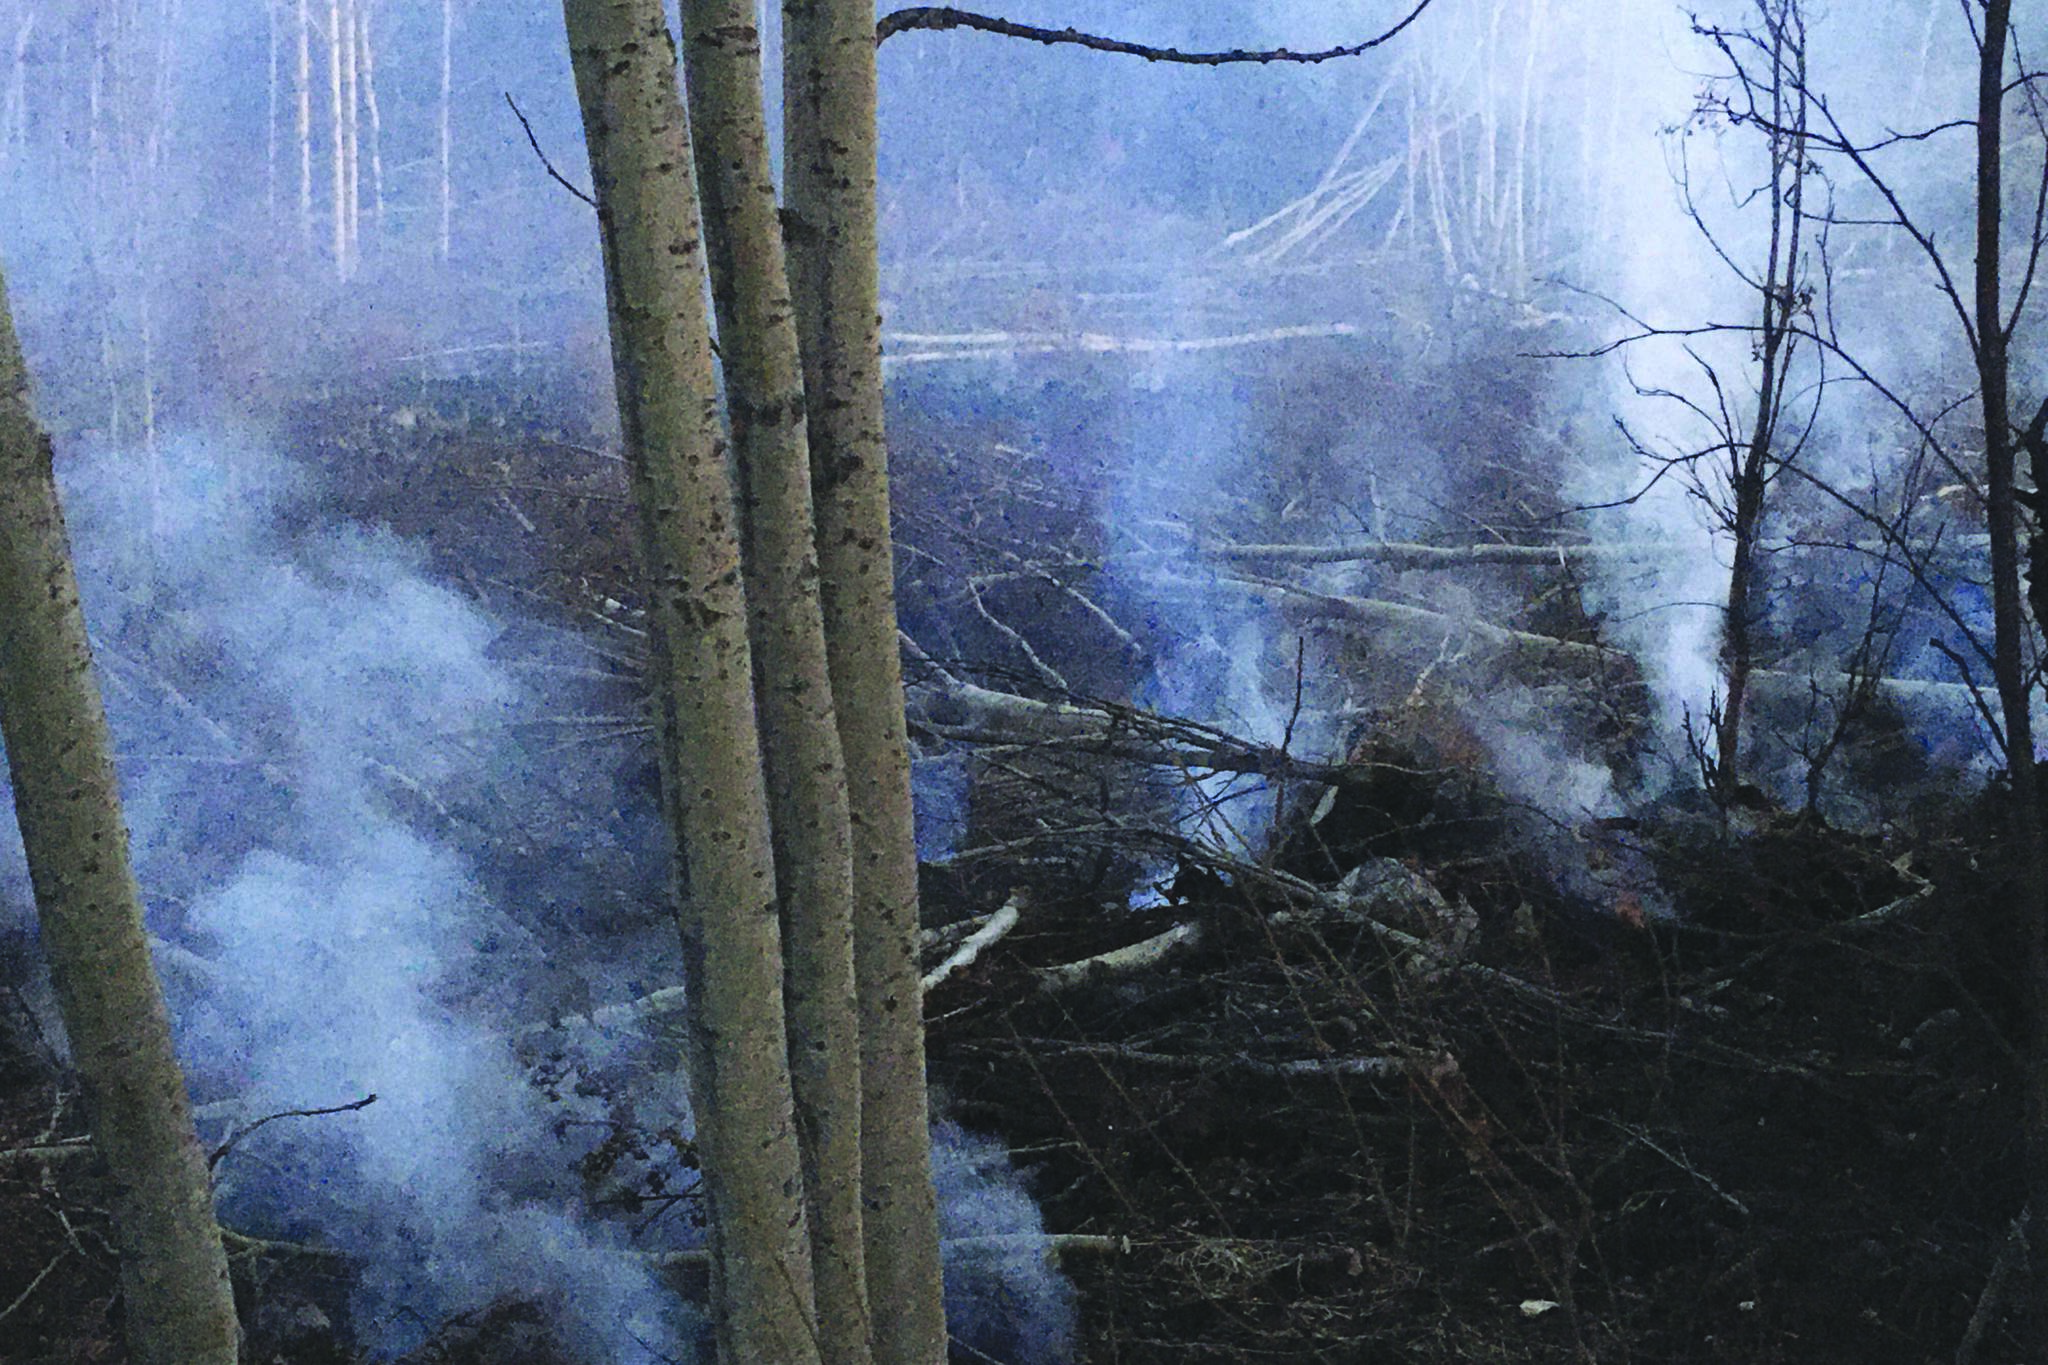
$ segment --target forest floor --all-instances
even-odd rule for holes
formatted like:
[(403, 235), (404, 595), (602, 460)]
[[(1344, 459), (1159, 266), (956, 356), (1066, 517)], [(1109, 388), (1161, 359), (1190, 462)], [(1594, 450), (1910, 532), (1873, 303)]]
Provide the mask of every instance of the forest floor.
[[(1079, 1295), (1078, 1359), (1096, 1365), (1213, 1361), (2017, 1361), (2005, 1296), (2020, 1186), (2020, 983), (1987, 846), (1995, 788), (1879, 834), (1847, 833), (1784, 813), (1742, 823), (1684, 804), (1570, 828), (1515, 804), (1464, 754), (1423, 728), (1356, 751), (1343, 775), (1280, 801), (1266, 837), (1235, 856), (1052, 828), (926, 868), (926, 926), (959, 931), (1012, 903), (1018, 924), (929, 995), (931, 1078), (945, 1116), (1008, 1147)], [(616, 468), (587, 460), (589, 435), (407, 408), (401, 421), (307, 423), (326, 459), (350, 458), (359, 479), (338, 510), (429, 539), (435, 569), (488, 604), (552, 601), (568, 621), (617, 608), (626, 571)], [(103, 1187), (87, 1156), (46, 1150), (76, 1136), (54, 1076), (17, 1050), (0, 1058), (0, 1354), (11, 1365), (124, 1360)], [(253, 1360), (328, 1365), (357, 1357), (317, 1309), (352, 1272), (331, 1262), (242, 1246), (236, 1260)], [(497, 1365), (554, 1360), (539, 1310), (506, 1303), (445, 1330), (411, 1359)]]

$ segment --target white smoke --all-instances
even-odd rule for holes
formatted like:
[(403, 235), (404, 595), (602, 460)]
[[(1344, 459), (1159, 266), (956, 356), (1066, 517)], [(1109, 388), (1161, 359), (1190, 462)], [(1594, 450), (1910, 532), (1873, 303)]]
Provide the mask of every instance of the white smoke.
[[(609, 1217), (596, 1208), (586, 1158), (623, 1123), (643, 1134), (692, 1131), (672, 1037), (653, 1025), (549, 1036), (549, 1020), (621, 1003), (680, 979), (679, 956), (661, 907), (666, 863), (640, 749), (625, 741), (563, 743), (563, 724), (604, 710), (638, 712), (631, 688), (561, 683), (593, 660), (570, 635), (495, 616), (425, 575), (417, 552), (389, 535), (324, 522), (315, 479), (251, 442), (192, 436), (164, 444), (151, 536), (149, 486), (116, 454), (67, 463), (62, 472), (148, 910), (180, 1045), (210, 1144), (264, 1116), (375, 1101), (348, 1112), (278, 1119), (239, 1138), (218, 1166), (222, 1217), (239, 1230), (336, 1248), (359, 1265), (353, 1332), (385, 1358), (410, 1348), (434, 1324), (508, 1296), (543, 1300), (564, 1343), (587, 1361), (686, 1359), (693, 1319), (649, 1257), (696, 1244), (688, 1217)], [(1055, 1351), (1066, 1291), (1031, 1257), (970, 1270), (952, 1304), (961, 1331), (979, 1322)], [(941, 1129), (949, 1227), (1036, 1231), (1036, 1211), (983, 1142)], [(0, 840), (0, 883), (20, 909), (29, 903), (18, 842)], [(653, 1162), (679, 1190), (691, 1177), (660, 1159)]]

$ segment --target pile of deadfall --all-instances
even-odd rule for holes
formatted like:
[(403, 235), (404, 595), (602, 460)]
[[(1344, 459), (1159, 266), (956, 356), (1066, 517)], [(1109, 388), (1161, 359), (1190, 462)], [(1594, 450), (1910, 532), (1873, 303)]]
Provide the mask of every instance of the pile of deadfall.
[[(1623, 819), (1560, 827), (1503, 799), (1471, 754), (1398, 737), (1360, 747), (1346, 766), (1297, 780), (1235, 858), (1171, 837), (1174, 791), (1152, 791), (1113, 724), (1092, 747), (972, 755), (969, 804), (1000, 798), (926, 883), (930, 992), (931, 1073), (944, 1114), (1007, 1145), (1036, 1199), (1081, 1306), (1080, 1359), (1097, 1362), (1294, 1361), (2012, 1361), (2020, 1174), (2018, 937), (1991, 873), (1996, 791), (1887, 841), (1769, 817), (1743, 826), (1679, 801)], [(477, 414), (407, 402), (307, 433), (326, 467), (367, 471), (344, 510), (432, 540), (431, 563), (489, 609), (550, 601), (570, 621), (630, 616), (623, 490), (587, 432), (543, 430), (516, 412), (488, 442)], [(76, 1097), (25, 1046), (0, 1061), (0, 1361), (122, 1360), (104, 1188), (79, 1148)], [(356, 1358), (338, 1324), (354, 1267), (240, 1242), (235, 1261), (252, 1361), (337, 1362)], [(414, 1359), (496, 1365), (555, 1361), (543, 1307), (509, 1302), (442, 1326)], [(978, 655), (1003, 632), (919, 586), (951, 549), (910, 557), (904, 606), (914, 635), (957, 658)], [(986, 516), (944, 516), (962, 558), (1030, 502), (1014, 474)], [(1044, 611), (1073, 607), (1065, 583), (1018, 572), (1006, 591), (1045, 585)], [(1167, 736), (1184, 759), (1201, 736)], [(1105, 693), (1119, 680), (1069, 677)]]
[[(1155, 895), (1113, 905), (1072, 882), (1008, 892), (994, 858), (931, 871), (933, 959), (964, 958), (930, 992), (933, 1079), (952, 1118), (1004, 1140), (1042, 1206), (1062, 1268), (1079, 1289), (1084, 1361), (1952, 1360), (1966, 1341), (1982, 1362), (2020, 1359), (2007, 1329), (2018, 1177), (2017, 987), (1988, 885), (1961, 838), (1897, 847), (1790, 821), (1735, 835), (1713, 817), (1673, 815), (1625, 829), (1571, 830), (1589, 869), (1568, 891), (1548, 869), (1558, 851), (1470, 779), (1384, 756), (1293, 807), (1290, 834), (1264, 862), (1186, 861)], [(43, 1156), (0, 1163), (0, 1309), (0, 1358), (24, 1362), (123, 1359), (102, 1188), (86, 1158)], [(250, 1250), (237, 1258), (255, 1360), (351, 1360), (314, 1305), (346, 1294), (346, 1267)], [(445, 1327), (419, 1360), (553, 1362), (541, 1317), (513, 1303)], [(0, 1148), (50, 1147), (76, 1131), (58, 1080), (13, 1057), (0, 1080)], [(1425, 813), (1406, 827), (1383, 818), (1401, 803)]]
[(1148, 909), (1108, 908), (1082, 890), (1024, 892), (1016, 929), (930, 996), (935, 1077), (961, 1122), (1000, 1133), (1030, 1167), (1050, 1227), (1077, 1235), (1061, 1261), (1081, 1290), (1088, 1360), (1750, 1361), (2016, 1360), (2006, 1289), (2019, 1265), (2018, 979), (2004, 967), (2013, 934), (1966, 842), (1934, 831), (1896, 845), (1782, 817), (1738, 829), (1703, 805), (1560, 831), (1514, 810), (1470, 773), (1384, 750), (1296, 799), (1261, 861), (1185, 860)]

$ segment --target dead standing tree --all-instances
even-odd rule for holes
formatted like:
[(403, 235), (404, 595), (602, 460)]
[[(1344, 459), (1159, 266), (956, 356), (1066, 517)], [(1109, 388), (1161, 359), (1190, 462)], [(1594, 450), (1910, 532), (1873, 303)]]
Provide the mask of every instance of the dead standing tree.
[[(2032, 709), (2039, 671), (2028, 662), (2037, 642), (2022, 589), (2016, 454), (2010, 397), (2010, 342), (2023, 313), (2044, 243), (2044, 205), (2048, 205), (2048, 159), (2044, 159), (2024, 277), (2008, 314), (2002, 279), (2005, 149), (2003, 140), (2011, 0), (1985, 0), (1981, 31), (1976, 130), (1976, 257), (1972, 305), (1963, 316), (1979, 377), (1984, 426), (1986, 507), (1989, 524), (1994, 618), (1994, 673), (2005, 731), (2007, 765), (2012, 787), (2014, 907), (2022, 919), (2019, 933), (2028, 970), (2029, 1030), (2024, 1099), (2027, 1189), (2032, 1210), (2048, 1209), (2048, 830), (2044, 830), (2032, 731)], [(2027, 1340), (2035, 1357), (2048, 1352), (2048, 1248), (2031, 1254)], [(2040, 430), (2048, 421), (2048, 398), (2027, 430), (2038, 453)], [(2041, 111), (2030, 80), (2020, 82), (2037, 121)], [(2032, 471), (2038, 492), (2042, 470), (2038, 458)]]
[[(1766, 589), (1767, 556), (1764, 537), (1773, 485), (1797, 463), (1814, 429), (1827, 385), (1826, 350), (1807, 343), (1816, 322), (1815, 283), (1808, 277), (1808, 255), (1825, 257), (1827, 218), (1810, 216), (1805, 197), (1818, 172), (1808, 156), (1807, 24), (1801, 0), (1755, 0), (1752, 26), (1737, 29), (1699, 28), (1727, 59), (1745, 108), (1761, 108), (1764, 116), (1753, 123), (1735, 112), (1725, 91), (1708, 95), (1688, 127), (1755, 126), (1764, 136), (1765, 171), (1760, 185), (1739, 199), (1744, 206), (1762, 201), (1762, 262), (1754, 265), (1700, 207), (1681, 144), (1678, 176), (1686, 213), (1722, 264), (1756, 300), (1757, 320), (1748, 326), (1716, 329), (1747, 343), (1751, 363), (1739, 388), (1726, 366), (1694, 345), (1699, 332), (1648, 327), (1623, 345), (1683, 337), (1683, 353), (1699, 375), (1697, 390), (1631, 381), (1638, 396), (1673, 403), (1707, 428), (1706, 444), (1656, 450), (1625, 424), (1621, 428), (1635, 451), (1653, 470), (1651, 482), (1673, 474), (1684, 482), (1731, 544), (1731, 563), (1721, 618), (1721, 693), (1709, 701), (1706, 730), (1697, 740), (1697, 757), (1706, 787), (1725, 801), (1741, 786), (1743, 722), (1756, 662), (1756, 623)], [(1809, 372), (1795, 377), (1795, 365), (1810, 355)]]
[[(1965, 10), (1976, 48), (1974, 117), (1868, 139), (1854, 137), (1818, 94), (1806, 101), (1817, 122), (1803, 134), (1810, 155), (1840, 163), (1860, 182), (1872, 201), (1872, 211), (1842, 221), (1887, 228), (1917, 254), (1956, 321), (1974, 379), (1981, 418), (1982, 465), (1976, 470), (1943, 449), (1938, 429), (1955, 404), (1928, 418), (1885, 383), (1834, 348), (1833, 338), (1802, 326), (1806, 339), (1851, 362), (1853, 373), (1937, 449), (1964, 486), (1980, 490), (1988, 529), (1992, 630), (1988, 643), (1966, 631), (1967, 644), (1989, 662), (1998, 705), (1997, 732), (2009, 779), (2011, 834), (2003, 865), (2010, 884), (2015, 946), (2025, 968), (2029, 1020), (2024, 1084), (2025, 1170), (2030, 1206), (2048, 1204), (2048, 832), (2043, 829), (2031, 714), (2039, 683), (2037, 621), (2029, 619), (2025, 587), (2029, 569), (2038, 582), (2043, 566), (2023, 564), (2021, 511), (2040, 496), (2019, 486), (2017, 453), (2028, 450), (2036, 491), (2047, 460), (2048, 399), (2024, 427), (2013, 419), (2009, 346), (2027, 311), (2048, 239), (2048, 160), (2026, 166), (2023, 180), (2009, 175), (2011, 158), (2048, 155), (2037, 142), (2028, 150), (2008, 146), (2003, 132), (2009, 101), (2017, 97), (2035, 130), (2048, 129), (2048, 117), (2036, 88), (2042, 74), (2023, 65), (2011, 40), (2011, 0), (1988, 0)], [(1912, 209), (1879, 158), (1892, 149), (1965, 129), (1973, 135), (1974, 266), (1966, 278), (1942, 250), (1933, 227)], [(2010, 180), (2031, 198), (2031, 220), (2014, 289), (2005, 285), (2005, 198)], [(2048, 1255), (2034, 1254), (2026, 1337), (2030, 1356), (2048, 1355)], [(1727, 111), (1737, 122), (1786, 131), (1756, 95), (1760, 82), (1743, 81), (1746, 105)]]
[[(1746, 433), (1725, 429), (1721, 447), (1728, 500), (1716, 508), (1732, 540), (1733, 556), (1726, 602), (1722, 656), (1725, 690), (1715, 734), (1714, 786), (1725, 794), (1739, 783), (1743, 713), (1754, 657), (1754, 620), (1762, 593), (1760, 551), (1769, 488), (1783, 468), (1797, 460), (1813, 427), (1824, 387), (1817, 383), (1798, 432), (1789, 431), (1788, 399), (1794, 362), (1800, 350), (1796, 321), (1811, 312), (1812, 293), (1803, 276), (1809, 168), (1806, 151), (1806, 22), (1800, 0), (1757, 0), (1757, 29), (1721, 41), (1742, 41), (1760, 48), (1768, 63), (1771, 122), (1766, 131), (1768, 240), (1762, 273), (1742, 276), (1761, 301), (1756, 342), (1756, 395)], [(1702, 221), (1687, 186), (1687, 208), (1696, 222)]]

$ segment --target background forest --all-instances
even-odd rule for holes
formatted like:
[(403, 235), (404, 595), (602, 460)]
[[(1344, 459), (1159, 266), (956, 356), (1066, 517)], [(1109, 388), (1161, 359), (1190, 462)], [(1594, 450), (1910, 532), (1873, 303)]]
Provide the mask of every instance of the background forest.
[[(2048, 446), (2034, 290), (2048, 174), (2037, 13), (2014, 13), (1999, 131), (1985, 162), (1979, 0), (1433, 1), (1389, 43), (1346, 59), (1193, 65), (967, 29), (890, 31), (879, 49), (884, 350), (901, 624), (914, 754), (935, 1155), (955, 1360), (2027, 1360), (2029, 1188), (2047, 1193), (2038, 810), (2035, 461)], [(447, 0), (0, 0), (0, 254), (70, 518), (155, 952), (209, 1152), (252, 1361), (627, 1361), (708, 1358), (695, 1131), (675, 1060), (681, 974), (643, 675), (650, 659), (575, 89), (554, 8)], [(0, 1230), (0, 1361), (122, 1360), (108, 1221), (12, 835), (0, 849)], [(1004, 20), (1183, 52), (1335, 48), (1392, 28), (1407, 4), (1015, 0)], [(2006, 221), (1984, 307), (1984, 165)]]

